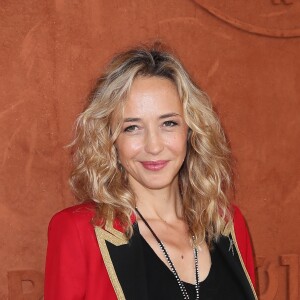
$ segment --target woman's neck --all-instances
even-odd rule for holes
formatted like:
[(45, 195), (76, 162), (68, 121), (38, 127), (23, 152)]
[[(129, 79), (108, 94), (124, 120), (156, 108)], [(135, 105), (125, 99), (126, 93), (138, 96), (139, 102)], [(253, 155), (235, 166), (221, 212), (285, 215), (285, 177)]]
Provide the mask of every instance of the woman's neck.
[(167, 222), (180, 219), (182, 218), (182, 203), (178, 185), (176, 185), (157, 190), (153, 190), (140, 186), (132, 186), (136, 197), (136, 206), (142, 213), (146, 219), (159, 219), (163, 220)]

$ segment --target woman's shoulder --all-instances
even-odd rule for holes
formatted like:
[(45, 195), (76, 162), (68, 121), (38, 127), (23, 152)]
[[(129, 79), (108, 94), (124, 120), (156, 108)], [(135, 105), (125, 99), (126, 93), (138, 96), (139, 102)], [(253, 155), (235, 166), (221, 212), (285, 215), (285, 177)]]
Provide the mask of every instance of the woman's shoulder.
[(95, 213), (95, 208), (96, 204), (94, 202), (90, 201), (86, 202), (85, 202), (68, 207), (61, 210), (54, 214), (53, 218), (58, 218), (67, 215), (71, 215), (77, 217), (83, 217), (87, 215), (90, 215)]
[(248, 246), (250, 242), (250, 237), (248, 227), (245, 219), (243, 214), (238, 206), (234, 205), (232, 205), (232, 219), (233, 223), (231, 229), (234, 233), (237, 239), (239, 246), (243, 248)]
[(239, 235), (248, 234), (248, 230), (246, 222), (243, 214), (240, 209), (237, 205), (233, 204), (232, 206), (233, 218), (234, 229)]
[(65, 226), (70, 223), (79, 225), (82, 224), (90, 224), (90, 222), (94, 216), (95, 214), (95, 205), (94, 203), (90, 201), (91, 202), (86, 202), (66, 208), (54, 214), (51, 219), (49, 223), (49, 227), (58, 226)]
[(48, 230), (48, 244), (53, 245), (61, 247), (63, 249), (69, 249), (71, 245), (79, 245), (83, 248), (90, 247), (94, 244), (93, 249), (96, 249), (96, 239), (94, 231), (93, 218), (95, 215), (95, 204), (91, 203), (82, 203), (84, 204), (75, 205), (64, 209), (56, 213), (51, 219), (49, 223)]
[[(118, 218), (110, 219), (106, 220), (103, 225), (100, 221), (99, 214), (96, 214), (97, 210), (97, 205), (94, 201), (84, 202), (84, 203), (68, 207), (54, 214), (49, 223), (49, 228), (54, 227), (62, 227), (60, 228), (66, 227), (69, 225), (75, 225), (78, 227), (93, 227), (94, 229), (95, 224), (99, 224), (99, 226), (105, 229), (112, 227), (120, 232), (124, 232), (124, 228), (121, 223), (121, 222)], [(136, 218), (135, 214), (133, 212), (130, 219), (132, 224), (135, 222)]]
[(252, 247), (252, 243), (247, 224), (243, 215), (240, 209), (235, 205), (233, 205), (233, 218), (234, 232), (239, 250), (243, 259), (245, 265), (248, 271), (250, 277), (254, 286), (255, 286), (255, 279), (254, 260)]

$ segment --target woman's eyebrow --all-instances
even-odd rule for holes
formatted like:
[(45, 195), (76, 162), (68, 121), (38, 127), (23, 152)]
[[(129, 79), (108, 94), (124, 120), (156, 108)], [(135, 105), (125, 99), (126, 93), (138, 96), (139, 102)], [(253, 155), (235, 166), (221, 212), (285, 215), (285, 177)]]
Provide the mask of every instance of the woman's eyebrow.
[[(177, 116), (181, 117), (181, 115), (177, 113), (166, 113), (168, 114), (164, 114), (160, 116), (159, 115), (159, 119), (163, 119), (171, 117)], [(140, 122), (142, 119), (141, 118), (129, 117), (124, 119), (124, 123), (127, 122)]]
[(177, 116), (181, 117), (181, 115), (177, 113), (170, 113), (162, 115), (158, 118), (160, 119), (163, 119), (171, 117)]
[(126, 118), (125, 117), (124, 122), (137, 122), (141, 121), (141, 118), (134, 118), (128, 117), (130, 118)]

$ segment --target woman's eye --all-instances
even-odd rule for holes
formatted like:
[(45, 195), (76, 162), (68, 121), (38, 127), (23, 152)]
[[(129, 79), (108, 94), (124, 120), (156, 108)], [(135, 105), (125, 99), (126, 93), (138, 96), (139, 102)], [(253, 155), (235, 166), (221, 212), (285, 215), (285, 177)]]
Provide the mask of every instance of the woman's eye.
[(131, 125), (127, 127), (124, 129), (124, 132), (133, 132), (138, 129), (138, 126), (136, 125)]
[(174, 121), (166, 121), (162, 124), (166, 127), (173, 127), (177, 125), (178, 125), (178, 123)]

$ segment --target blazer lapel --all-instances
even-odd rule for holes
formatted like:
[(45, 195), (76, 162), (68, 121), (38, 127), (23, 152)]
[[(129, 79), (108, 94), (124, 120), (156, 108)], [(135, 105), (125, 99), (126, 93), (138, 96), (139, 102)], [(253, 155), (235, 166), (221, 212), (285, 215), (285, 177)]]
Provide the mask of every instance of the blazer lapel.
[[(135, 300), (148, 300), (147, 286), (146, 277), (141, 239), (138, 228), (137, 223), (132, 224), (134, 232), (132, 238), (128, 241), (123, 233), (113, 227), (112, 222), (107, 222), (105, 228), (95, 226), (95, 231), (100, 250), (109, 276), (115, 291), (118, 300), (122, 300), (126, 299)], [(239, 257), (238, 251), (231, 234), (227, 236), (221, 236), (216, 245), (236, 276), (243, 288), (247, 300), (256, 300), (251, 288)]]
[(254, 300), (256, 299), (254, 295), (253, 294), (252, 290), (245, 273), (241, 263), (239, 257), (235, 243), (233, 241), (231, 234), (228, 236), (221, 236), (216, 245), (225, 259), (226, 260), (239, 281), (239, 282), (243, 288), (247, 297), (246, 299), (249, 300)]
[(117, 296), (119, 300), (127, 299), (138, 300), (142, 299), (147, 300), (148, 299), (147, 292), (147, 285), (146, 280), (142, 246), (137, 224), (135, 222), (133, 225), (134, 232), (132, 238), (128, 241), (123, 233), (117, 230), (108, 222), (104, 229), (100, 227), (95, 227), (95, 231), (102, 256), (111, 281)]

